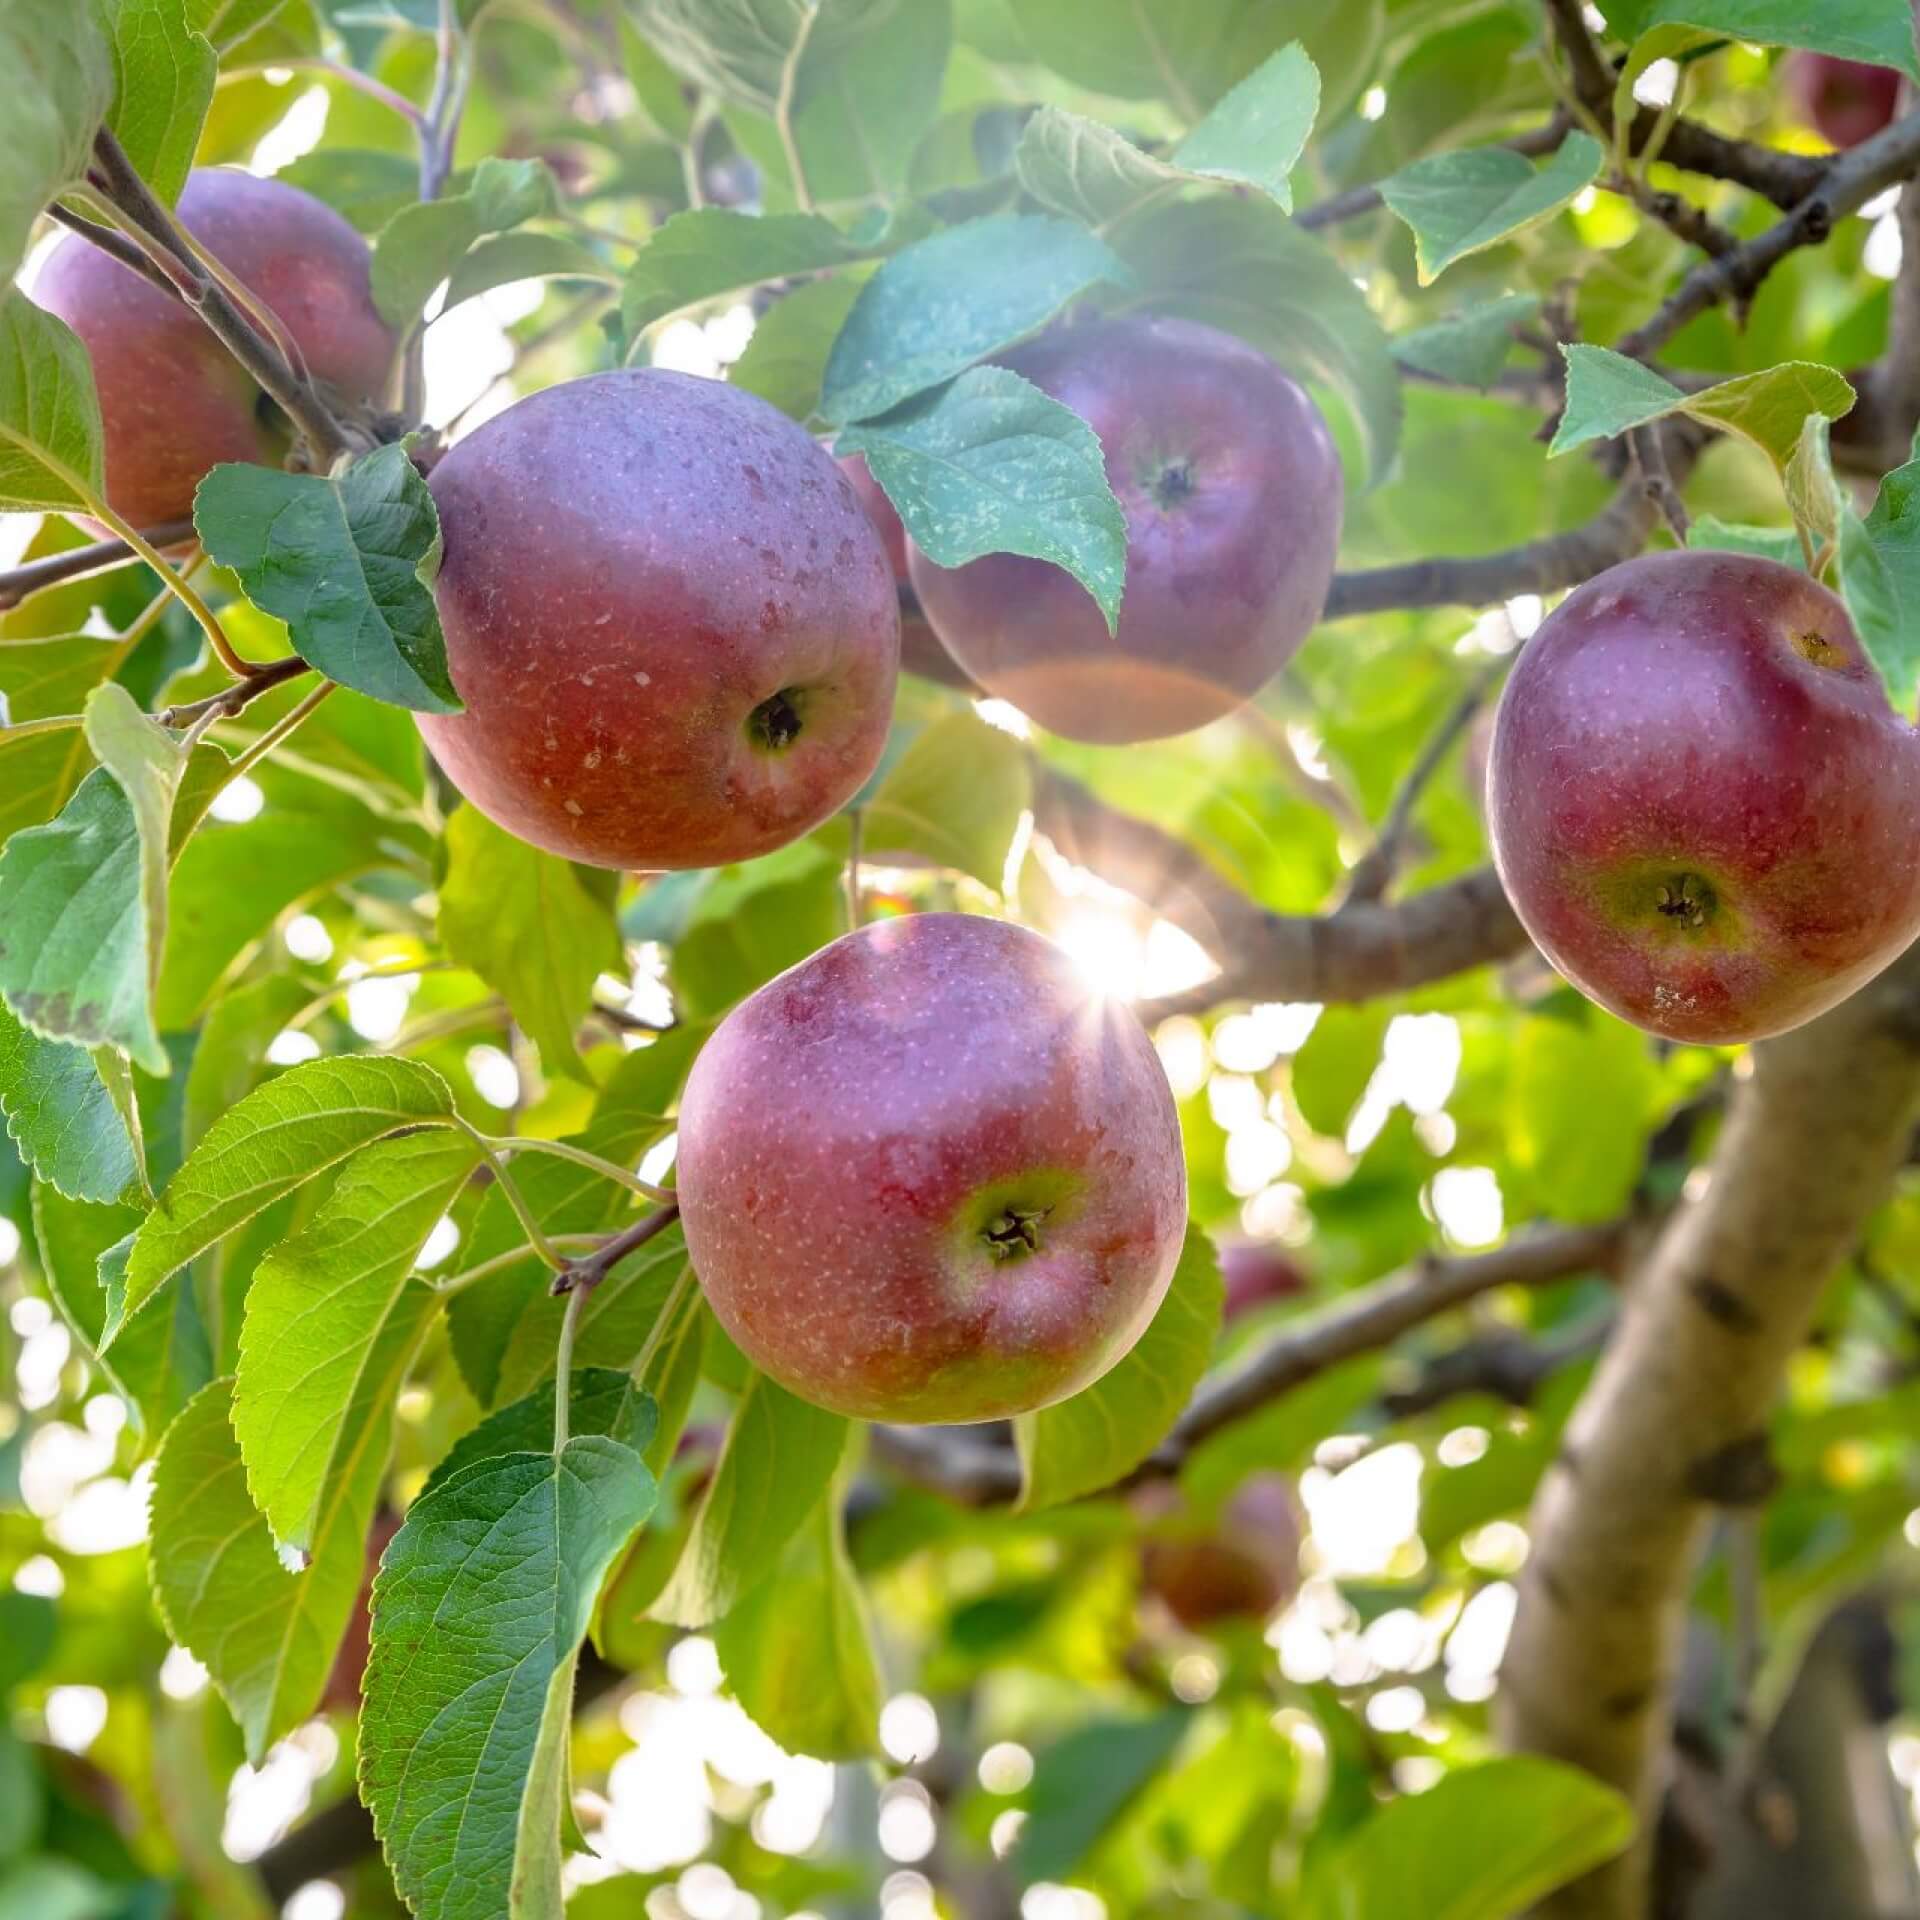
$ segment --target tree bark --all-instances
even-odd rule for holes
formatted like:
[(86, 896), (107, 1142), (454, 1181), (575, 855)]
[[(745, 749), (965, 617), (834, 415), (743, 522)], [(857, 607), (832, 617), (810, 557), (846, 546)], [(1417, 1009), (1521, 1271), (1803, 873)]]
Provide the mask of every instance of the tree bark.
[(1847, 1003), (1801, 1030), (1755, 1048), (1700, 1194), (1679, 1210), (1630, 1283), (1622, 1320), (1534, 1503), (1531, 1553), (1497, 1703), (1504, 1742), (1577, 1764), (1626, 1793), (1640, 1817), (1639, 1838), (1627, 1854), (1542, 1905), (1545, 1920), (1645, 1920), (1652, 1836), (1665, 1778), (1671, 1682), (1703, 1530), (1714, 1509), (1763, 1494), (1764, 1430), (1788, 1361), (1809, 1330), (1825, 1285), (1903, 1159), (1920, 1104), (1920, 946)]

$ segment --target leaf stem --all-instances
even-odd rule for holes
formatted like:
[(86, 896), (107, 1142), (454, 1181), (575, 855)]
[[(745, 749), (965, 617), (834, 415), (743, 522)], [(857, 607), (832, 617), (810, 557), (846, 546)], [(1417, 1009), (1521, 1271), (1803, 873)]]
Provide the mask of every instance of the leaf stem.
[(815, 207), (793, 123), (793, 116), (798, 70), (820, 12), (820, 0), (806, 0), (800, 27), (782, 65), (776, 105), (775, 122), (791, 177), (796, 206), (801, 213), (813, 213)]
[(579, 1322), (587, 1296), (587, 1289), (573, 1288), (569, 1293), (563, 1314), (556, 1352), (555, 1373), (554, 1451), (557, 1456), (566, 1446), (569, 1435), (569, 1409), (572, 1362)]
[[(227, 777), (229, 782), (241, 776), (295, 732), (321, 703), (337, 689), (337, 682), (324, 680), (283, 717), (268, 727), (234, 759)], [(206, 724), (218, 716), (209, 715)]]
[[(533, 1252), (531, 1244), (523, 1243), (437, 1282), (430, 1282), (436, 1292), (449, 1295), (463, 1291), (482, 1280), (518, 1265)], [(601, 1244), (605, 1236), (586, 1232), (550, 1236), (550, 1244), (557, 1249), (590, 1249)]]
[(639, 1354), (629, 1370), (634, 1381), (643, 1384), (648, 1369), (669, 1332), (676, 1328), (682, 1306), (695, 1285), (695, 1275), (689, 1262), (678, 1276)]
[(260, 669), (242, 658), (235, 651), (216, 617), (184, 575), (175, 571), (144, 535), (111, 509), (104, 500), (89, 500), (92, 515), (119, 537), (133, 553), (148, 564), (188, 610), (206, 634), (213, 651), (227, 670), (243, 681), (252, 678)]
[(504, 1161), (494, 1150), (494, 1142), (462, 1118), (456, 1117), (453, 1123), (473, 1141), (525, 1232), (531, 1251), (554, 1273), (564, 1275), (569, 1269), (569, 1263), (554, 1247), (545, 1234)]
[(863, 809), (856, 807), (849, 811), (849, 848), (844, 879), (846, 908), (849, 932), (857, 932), (863, 923), (863, 909), (861, 869), (863, 846)]
[(636, 1173), (590, 1151), (567, 1142), (536, 1137), (515, 1135), (490, 1137), (488, 1145), (503, 1156), (529, 1151), (546, 1153), (592, 1170), (657, 1204), (666, 1204), (674, 1198), (672, 1191), (640, 1178)]

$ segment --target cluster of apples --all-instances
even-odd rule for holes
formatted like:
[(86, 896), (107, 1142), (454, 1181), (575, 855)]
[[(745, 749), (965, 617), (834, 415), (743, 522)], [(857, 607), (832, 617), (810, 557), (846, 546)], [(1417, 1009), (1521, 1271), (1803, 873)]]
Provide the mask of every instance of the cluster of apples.
[[(524, 398), (459, 442), (430, 473), (445, 545), (435, 592), (462, 713), (419, 718), (438, 762), (466, 798), (520, 837), (569, 859), (646, 872), (744, 861), (794, 841), (850, 802), (878, 765), (892, 716), (903, 579), (966, 674), (1067, 736), (1118, 744), (1189, 730), (1234, 709), (1284, 665), (1322, 613), (1340, 535), (1341, 465), (1314, 403), (1264, 355), (1208, 327), (1137, 316), (1059, 328), (1006, 360), (1092, 424), (1128, 526), (1127, 582), (1118, 634), (1064, 570), (1006, 554), (943, 570), (912, 547), (885, 497), (772, 407), (729, 385), (647, 368), (590, 375)], [(695, 1063), (682, 1106), (679, 1187), (688, 1245), (715, 1312), (748, 1355), (793, 1391), (853, 1415), (919, 1421), (1002, 1418), (1077, 1391), (1127, 1352), (1167, 1290), (1185, 1231), (1185, 1175), (1173, 1100), (1151, 1044), (1132, 1013), (1098, 999), (1050, 942), (984, 917), (925, 914), (856, 931), (738, 1006)], [(1491, 755), (1490, 816), (1500, 869), (1530, 932), (1584, 991), (1656, 1031), (1687, 1039), (1742, 1039), (1808, 1018), (1884, 965), (1916, 930), (1914, 735), (1894, 716), (1837, 600), (1800, 574), (1736, 556), (1679, 553), (1628, 565), (1583, 588), (1542, 627), (1509, 682)], [(94, 360), (112, 505), (148, 525), (183, 517), (213, 463), (283, 458), (287, 428), (192, 314), (106, 254), (69, 238), (47, 260), (34, 296), (76, 330)], [(319, 383), (355, 405), (384, 398), (397, 346), (371, 302), (366, 244), (325, 205), (278, 183), (214, 170), (188, 182), (179, 218), (275, 314)]]

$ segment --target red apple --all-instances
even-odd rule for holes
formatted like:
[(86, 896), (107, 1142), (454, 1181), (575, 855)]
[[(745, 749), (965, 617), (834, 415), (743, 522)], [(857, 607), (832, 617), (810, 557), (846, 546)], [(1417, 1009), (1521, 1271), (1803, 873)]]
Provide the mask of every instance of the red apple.
[(419, 718), (429, 746), (459, 791), (511, 833), (562, 856), (603, 866), (651, 870), (712, 866), (762, 855), (802, 835), (849, 800), (877, 765), (889, 726), (898, 655), (898, 607), (884, 548), (846, 478), (803, 430), (756, 396), (711, 380), (650, 368), (593, 375), (524, 398), (452, 448), (430, 477), (445, 542), (436, 595), (463, 714)]
[[(231, 461), (279, 464), (290, 442), (284, 419), (196, 313), (77, 235), (64, 238), (50, 253), (32, 289), (32, 299), (70, 325), (89, 351), (102, 410), (107, 504), (138, 527), (188, 517), (197, 485), (214, 464)], [(320, 384), (354, 405), (384, 400), (396, 343), (371, 302), (368, 245), (344, 219), (320, 201), (292, 187), (232, 169), (193, 172), (177, 204), (178, 222), (280, 319)]]
[(874, 924), (823, 949), (736, 1007), (704, 1047), (689, 1077), (680, 1110), (677, 1185), (691, 1262), (722, 1325), (753, 1362), (800, 1397), (850, 1415), (906, 1422), (970, 1422), (1006, 1417), (1060, 1400), (1098, 1378), (1132, 1347), (1166, 1294), (1185, 1231), (1185, 1173), (1174, 1101), (1152, 1045), (1130, 1010), (1097, 997), (1058, 948), (1020, 927), (982, 917), (930, 913)]
[(1299, 1554), (1305, 1528), (1297, 1497), (1289, 1478), (1275, 1471), (1249, 1475), (1227, 1502), (1214, 1529), (1149, 1539), (1142, 1553), (1143, 1590), (1160, 1600), (1182, 1626), (1198, 1632), (1229, 1618), (1264, 1619), (1295, 1597), (1300, 1585)]
[(1511, 674), (1498, 712), (1489, 778), (1489, 809), (1496, 864), (1518, 914), (1545, 955), (1586, 995), (1642, 1028), (1675, 1040), (1725, 1045), (1782, 1032), (1837, 1003), (1891, 962), (1920, 930), (1920, 739), (1894, 712), (1838, 598), (1803, 574), (1773, 562), (1731, 553), (1691, 551), (1649, 555), (1606, 572), (1571, 595), (1539, 629)]
[(1795, 52), (1784, 63), (1788, 94), (1799, 117), (1836, 148), (1849, 149), (1862, 143), (1891, 124), (1897, 110), (1901, 76), (1892, 69), (1813, 52)]
[(1005, 364), (1087, 419), (1102, 443), (1108, 479), (1126, 516), (1128, 541), (1125, 594), (1117, 635), (1110, 635), (1093, 597), (1064, 570), (1043, 561), (996, 553), (949, 571), (912, 551), (910, 576), (937, 635), (973, 680), (1062, 736), (1097, 743), (1124, 743), (1184, 733), (1231, 711), (1260, 689), (1293, 654), (1323, 612), (1343, 519), (1341, 466), (1324, 422), (1308, 396), (1266, 356), (1227, 334), (1179, 319), (1131, 317), (1055, 332), (1006, 356)]
[(838, 464), (847, 475), (870, 519), (883, 540), (898, 588), (904, 589), (901, 624), (901, 669), (941, 683), (965, 688), (973, 684), (942, 644), (911, 594), (908, 559), (911, 542), (900, 516), (888, 496), (873, 477), (864, 456), (856, 454), (839, 459)]
[(1273, 1241), (1229, 1241), (1218, 1247), (1219, 1259), (1224, 1286), (1223, 1318), (1229, 1324), (1258, 1307), (1277, 1300), (1297, 1297), (1308, 1289), (1307, 1276), (1289, 1251)]

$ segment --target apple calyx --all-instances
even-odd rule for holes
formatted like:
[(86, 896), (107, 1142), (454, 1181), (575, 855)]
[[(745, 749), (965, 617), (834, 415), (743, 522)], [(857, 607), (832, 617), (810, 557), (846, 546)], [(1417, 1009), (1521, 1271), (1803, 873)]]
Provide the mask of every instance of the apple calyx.
[(1039, 1250), (1041, 1242), (1040, 1225), (1053, 1211), (1052, 1207), (1027, 1208), (1007, 1206), (982, 1228), (981, 1237), (993, 1257), (1000, 1262), (1016, 1260)]
[(782, 689), (755, 707), (748, 717), (748, 731), (756, 746), (767, 752), (781, 752), (793, 744), (802, 731), (801, 717), (792, 689)]
[(1717, 904), (1713, 891), (1706, 881), (1695, 873), (1678, 874), (1671, 882), (1658, 885), (1655, 895), (1656, 909), (1663, 917), (1694, 929), (1703, 929)]

